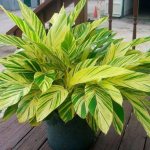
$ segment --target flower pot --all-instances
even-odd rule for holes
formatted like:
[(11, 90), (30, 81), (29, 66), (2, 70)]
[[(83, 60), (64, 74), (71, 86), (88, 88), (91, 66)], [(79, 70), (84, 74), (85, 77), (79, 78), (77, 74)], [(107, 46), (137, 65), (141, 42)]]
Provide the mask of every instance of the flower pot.
[(54, 114), (46, 120), (48, 128), (48, 142), (50, 146), (53, 150), (87, 150), (94, 141), (95, 139), (95, 135), (94, 133), (88, 125), (85, 120), (82, 119), (78, 117), (76, 117), (72, 120), (69, 122), (65, 124), (59, 117), (57, 114)]

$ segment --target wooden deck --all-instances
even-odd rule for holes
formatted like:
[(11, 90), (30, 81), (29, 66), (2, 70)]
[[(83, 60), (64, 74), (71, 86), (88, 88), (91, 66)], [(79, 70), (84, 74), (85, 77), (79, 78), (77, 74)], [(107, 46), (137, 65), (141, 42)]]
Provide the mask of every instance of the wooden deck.
[[(0, 124), (0, 150), (52, 150), (48, 145), (46, 133), (46, 125), (44, 124), (38, 127), (32, 127), (28, 124), (23, 124), (21, 125), (17, 123), (17, 120), (15, 116), (5, 123), (1, 121)], [(127, 104), (125, 104), (126, 115), (125, 116), (126, 119), (124, 131), (122, 135), (120, 136), (116, 134), (113, 128), (111, 128), (108, 134), (103, 136), (102, 132), (97, 139), (97, 140), (93, 147), (89, 150), (150, 150), (150, 138), (147, 138), (145, 131), (132, 114), (132, 110), (130, 106)]]

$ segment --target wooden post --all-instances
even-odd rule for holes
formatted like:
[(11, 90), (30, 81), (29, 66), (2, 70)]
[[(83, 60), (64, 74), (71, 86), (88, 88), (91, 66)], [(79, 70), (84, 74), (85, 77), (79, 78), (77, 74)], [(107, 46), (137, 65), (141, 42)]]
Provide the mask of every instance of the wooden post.
[(109, 0), (109, 5), (108, 3), (109, 6), (108, 7), (109, 21), (109, 30), (112, 30), (112, 22), (113, 8), (113, 0)]
[[(87, 1), (85, 5), (85, 6), (79, 16), (76, 21), (76, 24), (79, 24), (87, 21)], [(80, 0), (74, 0), (74, 4), (76, 5)]]
[(137, 35), (137, 22), (138, 16), (139, 4), (139, 0), (133, 0), (133, 39), (136, 39)]
[(56, 4), (57, 2), (57, 11), (59, 12), (63, 4), (63, 1), (61, 0), (57, 0)]

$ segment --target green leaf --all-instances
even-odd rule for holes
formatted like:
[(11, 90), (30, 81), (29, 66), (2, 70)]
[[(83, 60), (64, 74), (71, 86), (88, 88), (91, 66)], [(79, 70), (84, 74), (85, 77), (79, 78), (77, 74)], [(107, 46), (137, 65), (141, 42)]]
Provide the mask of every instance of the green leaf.
[(16, 112), (18, 108), (18, 104), (14, 104), (16, 105), (13, 105), (7, 108), (4, 113), (3, 118), (4, 121), (6, 121), (12, 117)]
[(62, 54), (61, 49), (61, 45), (64, 40), (66, 35), (70, 29), (70, 27), (67, 22), (67, 15), (65, 10), (64, 7), (62, 7), (57, 17), (57, 19), (52, 25), (47, 35), (47, 43), (48, 47), (52, 47), (52, 48), (56, 53), (57, 51), (57, 55), (60, 55), (61, 52)]
[(120, 92), (116, 87), (111, 84), (104, 81), (105, 82), (100, 82), (101, 87), (105, 90), (105, 92), (109, 94), (112, 99), (121, 106), (122, 106), (123, 100), (123, 98)]
[(6, 10), (5, 8), (1, 7), (4, 11), (15, 23), (23, 32), (28, 38), (29, 39), (31, 39), (27, 41), (33, 40), (31, 41), (36, 42), (40, 42), (39, 36), (38, 38), (36, 34), (38, 33), (35, 33), (27, 23), (22, 19), (17, 16), (16, 16), (12, 13)]
[(21, 98), (22, 97), (28, 94), (31, 88), (31, 85), (26, 86), (16, 85), (18, 84), (14, 85), (13, 85), (9, 87), (4, 91), (6, 92), (3, 92), (0, 96), (0, 110), (2, 110), (19, 102)]
[(122, 74), (126, 74), (132, 72), (126, 69), (124, 69), (120, 67), (113, 67), (105, 65), (103, 66), (98, 66), (90, 67), (82, 69), (74, 74), (71, 79), (70, 78), (69, 85), (70, 87), (77, 84), (82, 83), (84, 83), (94, 81), (100, 81), (101, 79), (115, 76), (118, 76)]
[(113, 102), (113, 114), (114, 118), (113, 119), (113, 125), (116, 131), (120, 136), (123, 130), (124, 122), (124, 112), (123, 107), (119, 105), (115, 102)]
[(71, 59), (69, 60), (73, 60), (76, 56), (77, 54), (76, 45), (76, 41), (72, 33), (70, 32), (68, 32), (65, 37), (64, 41), (62, 42), (61, 46), (66, 55)]
[(44, 119), (53, 111), (62, 104), (65, 100), (68, 94), (68, 91), (63, 88), (62, 86), (54, 85), (47, 91), (47, 92), (42, 95), (41, 96), (38, 100), (37, 109), (37, 115), (36, 113), (37, 120), (38, 122), (43, 120)]
[(50, 89), (51, 86), (54, 80), (56, 75), (55, 76), (55, 71), (53, 70), (50, 71), (46, 73), (38, 72), (36, 72), (34, 76), (34, 79), (35, 85), (36, 83), (41, 90), (42, 92), (43, 93)]
[(90, 31), (91, 31), (95, 29), (101, 25), (101, 24), (107, 20), (108, 20), (108, 17), (104, 17), (102, 18), (101, 18), (92, 22), (91, 24), (91, 28)]
[(141, 97), (138, 92), (135, 93), (131, 91), (130, 92), (128, 91), (126, 92), (125, 90), (121, 92), (123, 93), (123, 94), (128, 100), (132, 105), (134, 110), (134, 113), (137, 118), (139, 121), (143, 126), (149, 137), (150, 137), (150, 116), (147, 110), (146, 111), (146, 107), (143, 105)]
[[(100, 87), (96, 85), (87, 85), (85, 91), (86, 98), (86, 102), (89, 107), (89, 109), (90, 113), (92, 108), (92, 110), (93, 116), (95, 120), (97, 125), (102, 132), (106, 134), (108, 131), (111, 125), (113, 118), (113, 110), (112, 101), (111, 99), (104, 90)], [(93, 101), (96, 101), (96, 105), (93, 107), (90, 106)]]
[(116, 58), (108, 63), (108, 65), (114, 66), (117, 67), (126, 67), (131, 66), (138, 62), (139, 64), (139, 61), (141, 57), (141, 56), (137, 54), (132, 54), (134, 55), (130, 55)]
[(40, 20), (32, 10), (33, 9), (31, 9), (24, 4), (21, 0), (18, 0), (19, 5), (22, 13), (22, 15), (25, 21), (36, 34), (41, 40), (42, 41), (44, 41), (46, 37), (46, 33), (45, 28), (43, 24)]
[(67, 98), (59, 108), (58, 110), (60, 118), (66, 123), (73, 119), (75, 115), (75, 111), (72, 103), (71, 98)]
[(14, 46), (23, 48), (23, 47), (26, 43), (27, 42), (22, 39), (18, 37), (11, 35), (0, 35), (0, 45), (13, 45)]
[(18, 121), (21, 123), (25, 122), (29, 120), (35, 116), (36, 112), (36, 110), (37, 100), (35, 96), (35, 92), (33, 91), (31, 92), (27, 95), (23, 97), (20, 101), (18, 105), (17, 114)]
[(75, 23), (75, 21), (79, 15), (83, 8), (86, 3), (86, 0), (80, 0), (76, 6), (75, 7), (73, 11), (69, 14), (68, 21), (69, 22), (71, 26)]
[(133, 89), (140, 90), (138, 91), (150, 92), (150, 75), (148, 74), (133, 72), (132, 73), (118, 76), (117, 77), (109, 78), (110, 79), (106, 80), (114, 85), (118, 86), (125, 87)]
[(83, 88), (76, 88), (73, 94), (72, 95), (72, 101), (75, 111), (81, 118), (85, 119), (88, 113), (88, 107), (87, 107), (85, 102), (86, 100), (86, 98), (85, 93)]
[(86, 120), (88, 124), (95, 133), (97, 134), (99, 130), (99, 127), (98, 127), (94, 118), (91, 114), (87, 114), (89, 115), (87, 116)]

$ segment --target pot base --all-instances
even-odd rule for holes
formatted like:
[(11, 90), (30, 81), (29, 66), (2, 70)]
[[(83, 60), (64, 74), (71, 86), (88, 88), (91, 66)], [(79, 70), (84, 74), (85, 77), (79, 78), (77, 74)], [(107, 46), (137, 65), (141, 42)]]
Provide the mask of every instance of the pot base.
[(65, 124), (59, 117), (58, 115), (54, 114), (46, 121), (48, 126), (48, 142), (50, 146), (53, 150), (88, 150), (89, 146), (95, 141), (95, 135), (94, 133), (88, 125), (85, 120), (82, 119), (78, 117), (76, 117), (72, 120), (69, 122)]

